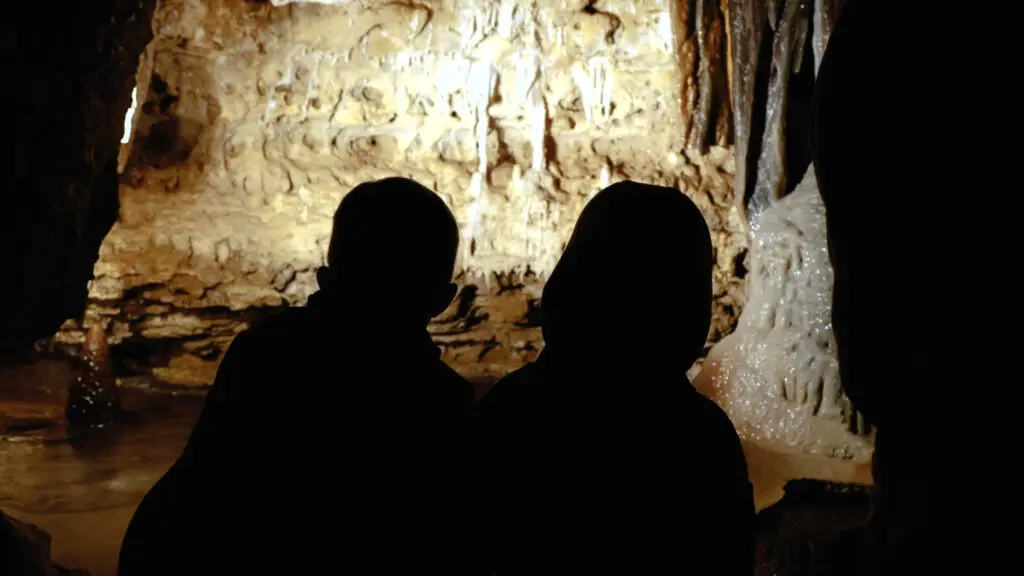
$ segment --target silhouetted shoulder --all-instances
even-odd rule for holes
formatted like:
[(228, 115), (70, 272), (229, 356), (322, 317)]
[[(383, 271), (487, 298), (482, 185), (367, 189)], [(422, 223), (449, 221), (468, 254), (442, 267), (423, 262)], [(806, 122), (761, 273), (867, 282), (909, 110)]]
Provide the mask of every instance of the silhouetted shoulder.
[(315, 327), (312, 321), (312, 315), (308, 308), (302, 307), (293, 307), (256, 321), (243, 334), (247, 342), (254, 344), (263, 343), (272, 345), (293, 342), (297, 339), (312, 333)]
[(696, 391), (693, 392), (696, 399), (694, 403), (698, 416), (702, 420), (702, 424), (710, 429), (724, 436), (728, 435), (736, 439), (736, 447), (739, 448), (740, 444), (739, 438), (734, 426), (722, 408), (714, 402)]
[(506, 375), (493, 387), (481, 401), (478, 408), (480, 416), (486, 419), (499, 417), (499, 412), (515, 411), (515, 406), (524, 403), (528, 403), (535, 392), (540, 374), (540, 369), (536, 363), (531, 363)]
[(443, 384), (446, 389), (455, 390), (460, 394), (465, 396), (468, 409), (472, 409), (475, 402), (475, 393), (471, 383), (455, 370), (438, 357), (437, 364), (437, 377)]
[(750, 491), (752, 500), (752, 489), (749, 484), (746, 460), (741, 441), (735, 427), (722, 408), (704, 396), (694, 391), (697, 400), (694, 405), (696, 411), (693, 422), (702, 435), (706, 434), (707, 438), (714, 438), (715, 442), (701, 445), (707, 448), (722, 451), (724, 453), (711, 455), (714, 459), (727, 460), (730, 466), (718, 469), (723, 474), (731, 472), (735, 482), (730, 488), (743, 494)]

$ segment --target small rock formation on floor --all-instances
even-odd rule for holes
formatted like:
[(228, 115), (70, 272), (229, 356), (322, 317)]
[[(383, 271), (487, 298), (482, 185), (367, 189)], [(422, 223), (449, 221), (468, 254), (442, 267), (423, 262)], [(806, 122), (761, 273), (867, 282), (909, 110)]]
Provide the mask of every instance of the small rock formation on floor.
[(68, 569), (55, 564), (51, 561), (51, 536), (35, 525), (18, 521), (0, 510), (0, 558), (3, 562), (0, 566), (0, 571), (6, 576), (89, 576), (88, 571)]
[(117, 420), (120, 409), (120, 400), (118, 390), (111, 372), (110, 352), (105, 333), (100, 324), (94, 324), (88, 331), (82, 351), (83, 373), (75, 377), (68, 390), (66, 417), (68, 424), (73, 428), (101, 428)]
[(861, 485), (836, 483), (814, 480), (794, 480), (787, 483), (784, 496), (780, 501), (760, 512), (758, 516), (758, 543), (756, 553), (756, 576), (834, 576), (857, 564), (856, 558), (846, 556), (856, 553), (856, 547), (848, 545), (867, 522), (870, 511), (869, 488)]

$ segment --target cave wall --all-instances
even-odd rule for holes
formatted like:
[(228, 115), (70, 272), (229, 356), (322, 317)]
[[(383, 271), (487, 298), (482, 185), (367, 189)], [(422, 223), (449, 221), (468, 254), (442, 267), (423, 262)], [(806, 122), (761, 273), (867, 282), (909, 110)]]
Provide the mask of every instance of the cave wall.
[(86, 303), (86, 289), (102, 241), (118, 215), (117, 153), (140, 55), (153, 36), (150, 20), (157, 0), (97, 0), (58, 8), (44, 3), (22, 3), (6, 21), (0, 42), (7, 59), (7, 87), (0, 96), (0, 106), (9, 114), (5, 134), (8, 144), (3, 167), (3, 206), (0, 210), (0, 296), (5, 308), (0, 326), (0, 354), (29, 346), (36, 340), (51, 336), (67, 318), (80, 315)]
[[(584, 2), (571, 0), (303, 3), (280, 6), (240, 0), (163, 0), (153, 19), (156, 34), (143, 61), (151, 63), (152, 80), (141, 87), (135, 130), (120, 183), (120, 215), (101, 247), (84, 322), (71, 319), (57, 336), (60, 343), (81, 343), (85, 326), (99, 322), (106, 328), (120, 373), (171, 385), (208, 385), (231, 338), (255, 319), (286, 306), (301, 305), (315, 288), (314, 269), (323, 263), (334, 209), (343, 195), (361, 181), (395, 175), (411, 177), (438, 191), (452, 208), (463, 232), (460, 281), (463, 287), (453, 306), (431, 326), (447, 360), (470, 378), (500, 375), (532, 358), (541, 345), (536, 313), (544, 277), (552, 269), (583, 205), (601, 187), (624, 178), (679, 187), (695, 201), (708, 219), (717, 253), (713, 342), (730, 333), (742, 306), (746, 235), (733, 201), (727, 96), (700, 89), (698, 76), (724, 82), (725, 43), (719, 6), (709, 2), (698, 27), (687, 3), (662, 0)], [(712, 50), (711, 71), (697, 63)]]

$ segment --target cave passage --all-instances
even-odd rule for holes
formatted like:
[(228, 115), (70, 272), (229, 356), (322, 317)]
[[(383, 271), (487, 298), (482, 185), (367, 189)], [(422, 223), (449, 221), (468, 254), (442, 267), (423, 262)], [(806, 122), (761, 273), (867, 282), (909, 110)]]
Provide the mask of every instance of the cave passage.
[[(808, 108), (816, 70), (841, 3), (825, 0), (600, 1), (379, 3), (217, 0), (107, 1), (94, 8), (71, 43), (53, 43), (48, 62), (78, 51), (83, 77), (67, 82), (60, 102), (40, 98), (25, 109), (54, 108), (65, 130), (50, 127), (25, 142), (53, 144), (55, 157), (80, 159), (84, 148), (92, 163), (20, 167), (9, 187), (59, 191), (22, 211), (44, 219), (49, 234), (16, 225), (18, 261), (4, 262), (25, 309), (12, 311), (2, 348), (20, 350), (0, 361), (0, 510), (43, 527), (53, 536), (56, 562), (113, 575), (123, 529), (139, 500), (179, 454), (225, 352), (240, 331), (306, 300), (317, 288), (316, 269), (324, 264), (334, 209), (359, 182), (393, 176), (410, 177), (438, 193), (457, 217), (462, 238), (455, 301), (429, 328), (445, 362), (473, 382), (482, 397), (498, 378), (535, 359), (543, 347), (540, 294), (586, 203), (602, 188), (625, 179), (677, 188), (699, 207), (711, 230), (715, 254), (712, 325), (704, 355), (688, 373), (699, 390), (723, 406), (743, 439), (759, 508), (780, 500), (786, 482), (797, 477), (868, 485), (873, 436), (841, 390), (829, 320), (832, 276), (824, 236), (824, 218), (806, 147)], [(653, 314), (672, 289), (651, 289)], [(856, 505), (841, 512), (853, 523), (866, 513)], [(37, 77), (36, 63), (24, 61), (25, 77)], [(69, 94), (79, 94), (82, 107), (68, 110)], [(81, 45), (105, 47), (86, 57)]]

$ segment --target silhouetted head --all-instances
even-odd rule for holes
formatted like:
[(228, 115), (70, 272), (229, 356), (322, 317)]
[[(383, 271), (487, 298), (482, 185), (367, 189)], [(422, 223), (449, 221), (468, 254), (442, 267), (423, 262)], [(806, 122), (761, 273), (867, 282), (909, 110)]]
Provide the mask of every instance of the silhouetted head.
[(653, 364), (676, 363), (681, 373), (690, 367), (702, 351), (710, 326), (712, 290), (712, 248), (708, 226), (696, 205), (677, 189), (627, 182), (612, 185), (596, 195), (584, 209), (568, 244), (543, 293), (544, 337), (548, 348), (592, 356), (633, 358)]
[(949, 202), (928, 196), (943, 186), (935, 181), (940, 172), (935, 164), (950, 143), (941, 135), (943, 120), (927, 113), (926, 100), (934, 98), (946, 79), (929, 80), (921, 71), (929, 60), (935, 60), (934, 47), (921, 43), (917, 35), (928, 26), (919, 20), (920, 10), (899, 2), (851, 0), (844, 6), (821, 65), (815, 91), (812, 131), (814, 167), (827, 214), (829, 249), (834, 271), (833, 319), (842, 383), (857, 407), (882, 429), (889, 413), (904, 419), (922, 409), (921, 398), (928, 395), (928, 355), (942, 332), (932, 326), (944, 305), (928, 301), (948, 286), (954, 261), (938, 245), (944, 236), (958, 236), (944, 227), (936, 209)]
[(449, 305), (457, 291), (452, 279), (458, 245), (458, 227), (453, 215), (440, 197), (420, 184), (405, 178), (389, 178), (361, 184), (346, 195), (335, 214), (327, 266), (318, 271), (318, 284), (351, 314), (363, 314), (425, 324)]

